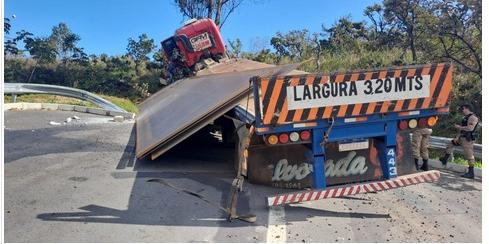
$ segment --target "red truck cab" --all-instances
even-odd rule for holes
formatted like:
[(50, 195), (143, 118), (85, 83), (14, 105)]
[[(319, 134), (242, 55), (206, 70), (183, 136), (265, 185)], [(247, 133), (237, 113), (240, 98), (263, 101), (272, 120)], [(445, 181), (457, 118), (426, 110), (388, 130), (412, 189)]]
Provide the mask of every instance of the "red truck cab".
[[(194, 65), (199, 62), (203, 58), (212, 58), (217, 60), (225, 55), (225, 47), (220, 32), (219, 27), (210, 19), (204, 19), (196, 20), (194, 19), (189, 21), (182, 27), (175, 31), (175, 35), (163, 41), (162, 45), (166, 58), (172, 63), (176, 62), (189, 68), (194, 68)], [(180, 53), (175, 54), (175, 50)]]

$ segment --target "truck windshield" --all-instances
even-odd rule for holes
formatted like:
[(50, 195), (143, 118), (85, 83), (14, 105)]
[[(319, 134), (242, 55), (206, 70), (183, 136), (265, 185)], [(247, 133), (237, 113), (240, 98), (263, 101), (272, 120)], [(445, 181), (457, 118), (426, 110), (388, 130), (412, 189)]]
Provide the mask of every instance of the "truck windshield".
[(165, 52), (168, 56), (171, 56), (173, 52), (174, 49), (177, 48), (176, 42), (175, 41), (173, 37), (170, 37), (162, 42), (162, 46)]

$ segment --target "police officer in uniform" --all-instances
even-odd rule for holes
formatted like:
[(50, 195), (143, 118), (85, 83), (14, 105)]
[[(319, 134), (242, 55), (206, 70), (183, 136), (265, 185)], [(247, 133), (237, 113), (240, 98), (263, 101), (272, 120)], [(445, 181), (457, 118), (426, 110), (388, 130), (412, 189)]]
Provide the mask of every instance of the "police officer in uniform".
[(479, 120), (477, 116), (472, 112), (472, 107), (468, 104), (464, 104), (461, 108), (464, 115), (461, 125), (455, 125), (455, 127), (458, 131), (458, 135), (451, 141), (452, 142), (447, 144), (446, 152), (444, 156), (440, 160), (445, 166), (453, 151), (454, 146), (462, 146), (464, 152), (464, 156), (466, 160), (468, 160), (469, 167), (468, 168), (468, 172), (462, 175), (462, 177), (473, 179), (474, 177), (474, 167), (475, 159), (473, 151), (473, 146), (475, 138), (474, 133), (477, 127)]
[[(412, 133), (412, 144), (414, 160), (416, 168), (416, 170), (420, 170), (427, 171), (428, 169), (429, 152), (428, 150), (429, 142), (429, 138), (432, 133), (432, 129), (425, 127), (421, 128), (419, 128), (415, 129)], [(421, 167), (419, 167), (418, 163), (421, 158), (423, 163)]]

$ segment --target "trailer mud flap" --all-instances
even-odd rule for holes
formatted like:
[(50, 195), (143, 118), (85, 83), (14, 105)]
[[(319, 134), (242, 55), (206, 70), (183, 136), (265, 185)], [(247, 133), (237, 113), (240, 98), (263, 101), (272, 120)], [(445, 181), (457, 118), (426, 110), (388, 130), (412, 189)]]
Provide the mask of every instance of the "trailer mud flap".
[(275, 206), (287, 204), (319, 200), (323, 199), (347, 196), (358, 194), (382, 191), (423, 183), (437, 181), (440, 176), (440, 172), (436, 170), (429, 171), (405, 175), (391, 180), (387, 180), (354, 184), (327, 188), (322, 190), (312, 191), (308, 191), (290, 192), (267, 197), (268, 206)]
[[(247, 175), (250, 182), (253, 183), (288, 189), (302, 189), (312, 187), (313, 168), (312, 166), (313, 158), (312, 151), (309, 144), (292, 144), (280, 146), (271, 146), (257, 143), (261, 138), (257, 136), (252, 139), (247, 151), (248, 156), (247, 161), (248, 170)], [(326, 183), (328, 186), (358, 182), (378, 180), (384, 179), (380, 163), (379, 152), (382, 143), (381, 139), (372, 138), (368, 139), (369, 147), (366, 149), (343, 151), (339, 151), (339, 143), (335, 142), (327, 143), (325, 147), (326, 151), (325, 169)], [(399, 176), (416, 172), (415, 166), (413, 162), (411, 146), (408, 133), (402, 133), (397, 134), (397, 172)]]

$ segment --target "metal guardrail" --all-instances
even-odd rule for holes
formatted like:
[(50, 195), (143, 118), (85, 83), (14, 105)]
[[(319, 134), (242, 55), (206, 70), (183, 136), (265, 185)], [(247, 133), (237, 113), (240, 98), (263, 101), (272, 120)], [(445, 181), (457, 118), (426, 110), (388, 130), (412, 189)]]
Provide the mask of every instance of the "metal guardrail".
[(50, 94), (71, 97), (79, 99), (88, 101), (97, 105), (104, 109), (113, 111), (122, 112), (128, 112), (123, 109), (112, 103), (92, 93), (79, 89), (68, 87), (52, 85), (41, 84), (27, 83), (4, 83), (4, 94), (12, 94), (14, 103), (16, 99), (16, 95), (21, 94), (35, 93), (38, 94)]
[[(435, 136), (431, 136), (430, 139), (430, 148), (437, 149), (445, 149), (447, 144), (451, 142), (452, 138), (448, 138)], [(474, 154), (476, 157), (481, 158), (482, 156), (482, 144), (474, 144)], [(454, 151), (459, 153), (463, 153), (463, 150), (461, 146), (455, 146)]]

